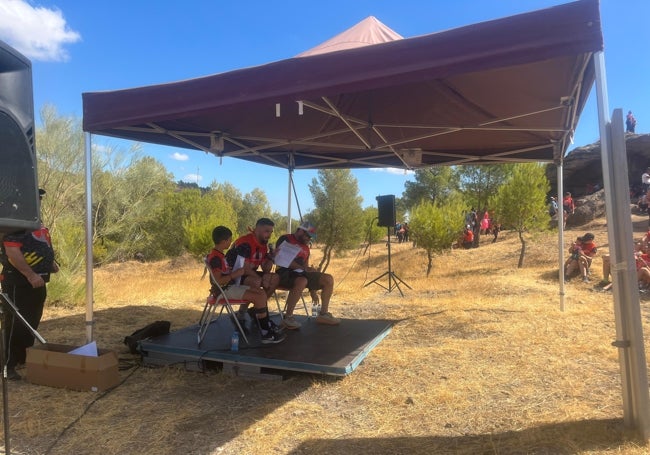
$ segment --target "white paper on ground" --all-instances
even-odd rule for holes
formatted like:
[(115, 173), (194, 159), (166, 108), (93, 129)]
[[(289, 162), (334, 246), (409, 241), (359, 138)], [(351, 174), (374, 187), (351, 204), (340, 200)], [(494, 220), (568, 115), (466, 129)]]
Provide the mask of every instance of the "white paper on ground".
[(79, 347), (72, 350), (67, 353), (69, 354), (80, 355), (94, 357), (98, 357), (98, 353), (97, 346), (95, 341), (90, 343)]

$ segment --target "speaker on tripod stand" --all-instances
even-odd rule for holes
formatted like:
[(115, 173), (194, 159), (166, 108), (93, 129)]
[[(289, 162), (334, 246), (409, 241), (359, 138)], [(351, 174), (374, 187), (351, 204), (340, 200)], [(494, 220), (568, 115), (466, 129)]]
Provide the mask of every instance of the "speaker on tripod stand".
[(378, 220), (377, 225), (381, 227), (394, 227), (396, 223), (395, 196), (393, 195), (384, 195), (382, 196), (378, 196), (376, 197), (378, 209)]
[[(396, 222), (395, 195), (384, 195), (376, 197), (378, 208), (378, 226), (387, 228), (387, 241), (388, 263), (388, 271), (379, 276), (368, 283), (364, 287), (374, 283), (391, 292), (394, 288), (398, 289), (403, 298), (404, 295), (399, 285), (400, 283), (411, 289), (411, 287), (397, 276), (392, 270), (391, 265), (391, 238), (390, 229), (395, 226)], [(388, 276), (388, 285), (387, 287), (379, 282), (384, 276)]]

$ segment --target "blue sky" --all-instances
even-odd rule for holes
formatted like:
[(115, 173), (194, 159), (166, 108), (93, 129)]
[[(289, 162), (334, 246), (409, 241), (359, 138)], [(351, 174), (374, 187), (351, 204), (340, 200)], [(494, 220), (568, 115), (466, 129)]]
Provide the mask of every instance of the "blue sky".
[[(412, 37), (561, 4), (566, 1), (540, 0), (464, 0), (455, 2), (427, 0), (333, 0), (322, 2), (290, 0), (274, 2), (258, 0), (156, 0), (45, 0), (41, 1), (0, 0), (0, 39), (15, 47), (32, 60), (36, 123), (43, 104), (53, 104), (60, 114), (82, 118), (81, 93), (136, 87), (197, 77), (270, 62), (291, 57), (324, 41), (372, 15), (404, 37)], [(650, 4), (647, 0), (601, 0), (610, 113), (615, 107), (633, 111), (638, 121), (637, 132), (648, 132), (650, 123), (650, 59), (648, 55)], [(156, 158), (179, 180), (192, 181), (206, 187), (213, 181), (233, 183), (245, 194), (257, 186), (265, 191), (274, 210), (286, 214), (288, 181), (286, 170), (226, 158), (221, 165), (218, 159), (198, 151), (143, 144), (143, 152)], [(383, 194), (402, 195), (405, 181), (413, 178), (402, 170), (354, 170), (365, 206), (376, 205), (375, 196)], [(589, 144), (599, 139), (595, 95), (593, 90), (575, 134), (575, 147)], [(300, 170), (293, 173), (302, 213), (314, 208), (308, 186), (317, 172)], [(126, 148), (129, 144), (113, 139), (96, 137), (98, 142)], [(295, 202), (291, 213), (297, 217)]]

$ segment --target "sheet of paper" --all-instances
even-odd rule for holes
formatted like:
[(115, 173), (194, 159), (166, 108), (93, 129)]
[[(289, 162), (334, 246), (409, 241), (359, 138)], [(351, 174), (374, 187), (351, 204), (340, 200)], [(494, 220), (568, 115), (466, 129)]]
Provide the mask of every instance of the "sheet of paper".
[(292, 244), (286, 241), (279, 246), (276, 250), (274, 261), (277, 266), (288, 268), (291, 263), (301, 250), (300, 246)]
[(97, 346), (95, 341), (90, 343), (79, 347), (72, 350), (67, 353), (69, 354), (80, 355), (94, 357), (98, 357), (98, 353)]
[[(240, 269), (244, 267), (245, 262), (245, 258), (242, 256), (238, 255), (233, 266), (232, 271), (235, 271)], [(235, 279), (234, 282), (236, 285), (240, 285), (242, 277), (240, 276)]]

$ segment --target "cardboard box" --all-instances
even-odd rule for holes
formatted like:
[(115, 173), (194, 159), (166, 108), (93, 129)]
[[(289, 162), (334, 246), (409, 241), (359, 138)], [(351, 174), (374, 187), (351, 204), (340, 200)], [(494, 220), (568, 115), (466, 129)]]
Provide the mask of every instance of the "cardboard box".
[(118, 358), (116, 352), (99, 348), (97, 357), (69, 354), (76, 346), (49, 344), (35, 346), (27, 349), (26, 367), (27, 381), (37, 384), (83, 391), (102, 391), (119, 384)]

